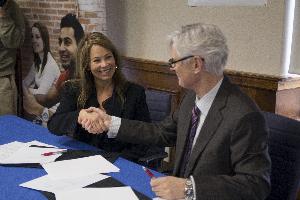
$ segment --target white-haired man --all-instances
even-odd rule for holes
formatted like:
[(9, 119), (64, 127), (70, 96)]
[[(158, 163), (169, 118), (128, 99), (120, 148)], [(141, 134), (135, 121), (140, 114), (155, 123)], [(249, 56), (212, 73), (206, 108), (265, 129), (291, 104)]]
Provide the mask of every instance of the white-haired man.
[(108, 135), (129, 142), (170, 146), (176, 145), (176, 155), (173, 176), (151, 179), (152, 189), (158, 197), (166, 199), (226, 199), (230, 200), (239, 199), (266, 199), (270, 189), (270, 159), (268, 154), (267, 139), (268, 134), (264, 118), (259, 109), (251, 99), (242, 92), (237, 86), (233, 85), (223, 73), (228, 55), (228, 49), (224, 35), (217, 26), (199, 23), (186, 26), (170, 36), (170, 49), (172, 58), (169, 62), (171, 70), (175, 71), (180, 85), (188, 90), (178, 109), (168, 117), (160, 123), (152, 124), (109, 116), (96, 107), (90, 110), (98, 113), (98, 118), (78, 121), (91, 133), (98, 134), (104, 130), (109, 129)]

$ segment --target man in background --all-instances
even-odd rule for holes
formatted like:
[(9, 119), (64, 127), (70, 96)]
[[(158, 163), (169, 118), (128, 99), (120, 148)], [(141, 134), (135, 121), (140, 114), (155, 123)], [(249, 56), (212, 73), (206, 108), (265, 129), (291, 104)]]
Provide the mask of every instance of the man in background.
[(15, 80), (15, 74), (16, 56), (17, 50), (23, 43), (25, 35), (25, 28), (24, 17), (21, 12), (19, 7), (14, 0), (0, 0), (0, 115), (9, 114), (17, 114), (17, 90)]
[(50, 117), (55, 111), (56, 105), (59, 101), (59, 95), (61, 88), (66, 80), (70, 79), (75, 78), (76, 60), (77, 47), (81, 39), (84, 35), (83, 29), (80, 23), (76, 17), (77, 16), (72, 14), (68, 14), (61, 19), (60, 30), (60, 35), (58, 40), (59, 44), (59, 54), (61, 65), (64, 70), (58, 79), (55, 84), (48, 92), (48, 93), (39, 98), (39, 103), (28, 90), (24, 89), (24, 95), (23, 99), (24, 109), (30, 114), (37, 116), (37, 118), (41, 120), (43, 124), (46, 124)]

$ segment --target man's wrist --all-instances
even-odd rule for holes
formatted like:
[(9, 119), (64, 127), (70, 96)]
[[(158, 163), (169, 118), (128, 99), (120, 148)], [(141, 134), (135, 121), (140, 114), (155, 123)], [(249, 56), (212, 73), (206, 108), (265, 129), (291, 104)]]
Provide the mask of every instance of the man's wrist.
[(184, 192), (185, 200), (193, 200), (195, 199), (194, 186), (193, 182), (191, 178), (192, 177), (190, 177), (186, 179)]
[(45, 107), (41, 106), (42, 105), (37, 105), (35, 111), (36, 109), (36, 111), (35, 115), (40, 116), (41, 116), (43, 112)]

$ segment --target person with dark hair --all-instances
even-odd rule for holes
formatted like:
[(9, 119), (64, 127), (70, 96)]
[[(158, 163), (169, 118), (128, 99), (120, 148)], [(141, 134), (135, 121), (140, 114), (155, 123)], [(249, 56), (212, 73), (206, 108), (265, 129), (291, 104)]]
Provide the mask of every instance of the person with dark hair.
[(24, 17), (19, 7), (14, 0), (1, 0), (0, 3), (0, 115), (7, 114), (17, 114), (17, 90), (15, 80), (15, 70), (17, 50), (23, 43), (25, 35), (25, 26)]
[(94, 32), (84, 37), (80, 44), (78, 49), (77, 66), (79, 76), (79, 80), (68, 81), (61, 95), (61, 101), (56, 113), (53, 115), (48, 123), (48, 129), (53, 133), (57, 135), (61, 135), (65, 134), (70, 135), (81, 141), (91, 144), (107, 152), (119, 152), (121, 156), (133, 161), (136, 161), (145, 154), (149, 146), (143, 145), (137, 145), (118, 141), (115, 139), (110, 139), (105, 135), (95, 135), (88, 132), (82, 128), (79, 122), (96, 117), (90, 111), (91, 107), (96, 107), (103, 110), (108, 113), (128, 119), (150, 122), (150, 116), (146, 102), (145, 91), (143, 87), (127, 81), (121, 71), (118, 53), (111, 41), (104, 35), (98, 32)]
[(36, 100), (31, 92), (24, 90), (24, 94), (23, 103), (25, 110), (30, 114), (35, 115), (39, 117), (41, 121), (45, 126), (49, 118), (55, 111), (57, 106), (55, 105), (59, 103), (59, 97), (62, 86), (66, 80), (71, 79), (75, 77), (75, 61), (77, 49), (77, 45), (80, 40), (84, 35), (84, 32), (82, 27), (75, 15), (71, 14), (68, 14), (62, 18), (60, 27), (61, 27), (58, 41), (59, 43), (59, 56), (61, 64), (63, 71), (58, 78), (58, 80), (56, 81), (45, 95), (41, 95), (37, 102)]
[(229, 51), (227, 45), (226, 39), (222, 32), (216, 25), (198, 23), (185, 26), (171, 35), (169, 44), (171, 58), (169, 62), (170, 69), (176, 73), (179, 85), (187, 89), (185, 94), (177, 110), (164, 120), (158, 123), (148, 123), (116, 117), (104, 112), (98, 108), (93, 108), (89, 110), (97, 117), (86, 120), (79, 120), (80, 124), (89, 132), (98, 135), (104, 130), (108, 138), (115, 138), (124, 142), (132, 142), (140, 144), (172, 146), (176, 145), (176, 153), (173, 176), (169, 176), (151, 179), (150, 184), (157, 197), (165, 199), (183, 199), (193, 200), (197, 199), (214, 200), (265, 200), (270, 191), (270, 177), (271, 163), (267, 144), (268, 131), (264, 117), (257, 105), (225, 76), (223, 71), (227, 61)]
[(60, 70), (56, 62), (52, 56), (50, 50), (49, 40), (49, 36), (47, 27), (37, 21), (32, 27), (32, 42), (34, 58), (34, 63), (31, 68), (29, 72), (23, 81), (23, 87), (30, 90), (39, 103), (39, 96), (44, 95), (47, 93), (53, 84), (58, 78), (60, 74)]

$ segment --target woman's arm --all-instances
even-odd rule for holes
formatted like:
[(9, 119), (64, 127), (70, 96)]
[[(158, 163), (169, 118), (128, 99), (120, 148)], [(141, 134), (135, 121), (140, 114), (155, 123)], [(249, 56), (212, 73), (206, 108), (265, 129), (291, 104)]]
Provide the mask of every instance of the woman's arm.
[(73, 83), (67, 82), (61, 92), (61, 95), (60, 104), (57, 109), (55, 113), (50, 119), (48, 123), (48, 129), (53, 133), (57, 135), (71, 135), (75, 134), (77, 127), (78, 123), (77, 122), (79, 114), (79, 110), (77, 109), (78, 87), (74, 87)]

